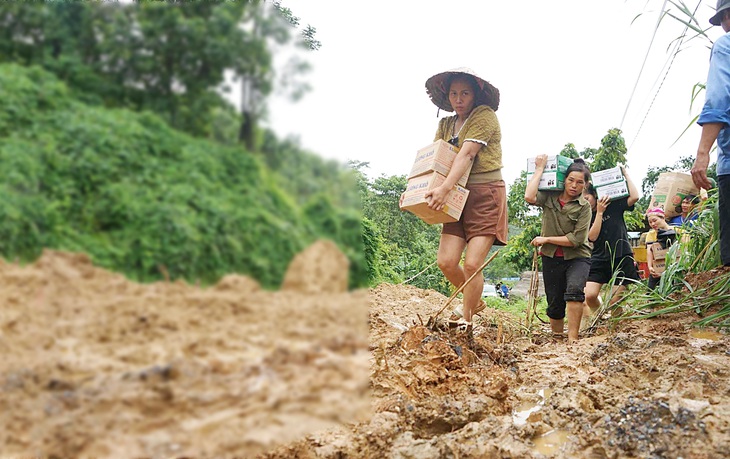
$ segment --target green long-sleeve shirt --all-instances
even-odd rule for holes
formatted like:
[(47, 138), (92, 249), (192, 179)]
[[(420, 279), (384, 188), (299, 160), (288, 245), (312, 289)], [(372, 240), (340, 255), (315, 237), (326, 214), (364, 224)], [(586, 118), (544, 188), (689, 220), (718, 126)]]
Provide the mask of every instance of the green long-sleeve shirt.
[[(541, 237), (566, 236), (573, 245), (572, 247), (562, 247), (564, 259), (591, 258), (591, 247), (588, 241), (588, 235), (591, 218), (591, 205), (581, 196), (567, 202), (564, 206), (560, 206), (559, 197), (562, 191), (538, 191), (535, 205), (543, 207)], [(554, 244), (544, 244), (541, 249), (542, 254), (549, 257), (553, 258), (558, 247)]]

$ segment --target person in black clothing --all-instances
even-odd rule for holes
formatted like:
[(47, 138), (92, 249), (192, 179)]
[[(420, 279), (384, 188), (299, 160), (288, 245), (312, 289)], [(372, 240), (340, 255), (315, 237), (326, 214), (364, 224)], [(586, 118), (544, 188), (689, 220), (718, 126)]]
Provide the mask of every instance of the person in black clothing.
[(596, 312), (601, 305), (600, 292), (603, 285), (609, 283), (615, 271), (619, 270), (612, 288), (610, 303), (612, 305), (618, 301), (629, 283), (640, 280), (633, 258), (633, 253), (624, 219), (624, 212), (631, 211), (640, 197), (638, 189), (631, 179), (625, 168), (621, 167), (630, 195), (610, 202), (606, 196), (598, 200), (596, 190), (590, 183), (586, 188), (584, 195), (591, 205), (593, 213), (588, 238), (593, 244), (591, 259), (591, 267), (585, 289), (586, 303), (592, 313)]

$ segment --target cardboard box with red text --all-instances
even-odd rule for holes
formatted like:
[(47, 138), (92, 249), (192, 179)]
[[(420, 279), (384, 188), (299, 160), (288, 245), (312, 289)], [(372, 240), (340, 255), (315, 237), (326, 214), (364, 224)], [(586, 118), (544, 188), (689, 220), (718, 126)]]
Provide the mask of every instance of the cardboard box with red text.
[[(452, 166), (458, 152), (457, 148), (440, 139), (430, 145), (419, 150), (407, 179), (409, 179), (436, 171), (444, 176), (447, 176)], [(458, 179), (457, 184), (463, 187), (466, 185), (471, 169), (471, 164), (462, 176)]]
[(446, 203), (443, 209), (439, 212), (428, 207), (428, 203), (425, 197), (426, 192), (435, 188), (444, 183), (445, 177), (437, 172), (431, 172), (430, 174), (418, 176), (408, 180), (407, 186), (403, 198), (401, 209), (406, 210), (411, 212), (428, 224), (455, 222), (459, 220), (469, 193), (468, 190), (458, 185), (454, 186), (448, 195)]

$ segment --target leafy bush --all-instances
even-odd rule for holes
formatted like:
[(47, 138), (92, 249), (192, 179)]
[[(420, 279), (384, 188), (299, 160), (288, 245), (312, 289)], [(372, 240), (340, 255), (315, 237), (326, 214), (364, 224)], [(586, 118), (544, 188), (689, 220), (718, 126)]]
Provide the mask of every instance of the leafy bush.
[[(252, 276), (268, 287), (278, 286), (292, 257), (317, 238), (325, 237), (334, 240), (350, 258), (353, 286), (367, 284), (367, 271), (362, 245), (362, 227), (357, 206), (343, 207), (344, 197), (336, 205), (328, 200), (302, 192), (296, 200), (280, 186), (282, 180), (264, 164), (260, 157), (235, 146), (228, 146), (189, 136), (173, 129), (154, 114), (87, 106), (75, 100), (55, 78), (37, 69), (4, 64), (0, 68), (0, 98), (9, 105), (0, 117), (0, 189), (4, 193), (0, 209), (0, 253), (7, 258), (28, 261), (38, 256), (43, 247), (87, 252), (97, 264), (142, 281), (160, 279), (164, 270), (172, 279), (181, 278), (191, 281), (213, 282), (226, 273), (236, 272)], [(350, 175), (327, 164), (330, 176), (318, 178), (328, 190)], [(290, 177), (294, 190), (297, 177)], [(309, 199), (306, 206), (297, 199)]]

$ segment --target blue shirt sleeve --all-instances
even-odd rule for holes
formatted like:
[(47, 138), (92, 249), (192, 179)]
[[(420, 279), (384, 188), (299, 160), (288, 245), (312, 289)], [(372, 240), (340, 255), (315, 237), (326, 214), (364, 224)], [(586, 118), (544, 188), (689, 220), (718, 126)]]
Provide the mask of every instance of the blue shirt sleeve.
[(712, 48), (708, 75), (706, 87), (706, 97), (704, 106), (697, 122), (701, 125), (708, 123), (722, 123), (726, 125), (730, 125), (730, 35), (726, 34), (716, 41)]
[(668, 222), (669, 225), (674, 226), (682, 226), (683, 222), (681, 215), (677, 215), (679, 216), (672, 217)]

